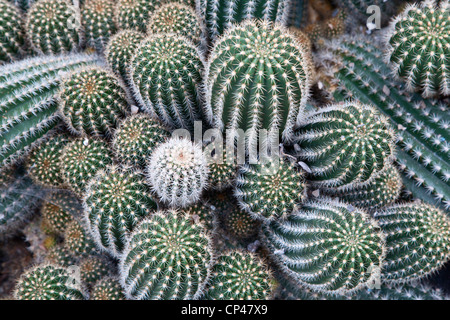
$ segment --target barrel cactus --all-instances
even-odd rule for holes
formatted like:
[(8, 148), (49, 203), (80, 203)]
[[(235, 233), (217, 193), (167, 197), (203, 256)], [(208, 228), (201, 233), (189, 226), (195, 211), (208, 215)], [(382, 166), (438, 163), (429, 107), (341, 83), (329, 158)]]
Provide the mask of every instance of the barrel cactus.
[(75, 257), (65, 248), (63, 244), (57, 244), (51, 248), (47, 251), (47, 255), (45, 257), (45, 262), (55, 265), (66, 267), (74, 265), (78, 262), (76, 257)]
[(118, 0), (115, 7), (115, 16), (116, 22), (121, 29), (134, 29), (145, 33), (146, 31), (147, 23), (152, 13), (156, 8), (160, 6), (161, 2), (160, 0), (149, 1), (147, 0)]
[(20, 11), (16, 7), (5, 0), (1, 0), (0, 3), (0, 62), (5, 61), (12, 61), (22, 57), (25, 53), (25, 30), (24, 32), (22, 17)]
[(420, 4), (408, 5), (401, 14), (392, 21), (389, 33), (386, 37), (389, 52), (387, 57), (391, 63), (393, 71), (398, 77), (404, 79), (409, 90), (421, 91), (424, 97), (440, 95), (450, 96), (450, 43), (450, 13), (448, 0), (441, 1), (441, 5), (437, 6), (435, 1), (424, 1)]
[(138, 222), (158, 208), (152, 197), (150, 186), (146, 185), (145, 177), (142, 173), (125, 169), (115, 166), (111, 166), (97, 174), (90, 182), (84, 199), (85, 213), (85, 217), (89, 224), (89, 228), (98, 247), (102, 248), (113, 256), (118, 257), (124, 248), (124, 243), (128, 235), (138, 223)]
[(88, 229), (82, 221), (74, 220), (67, 225), (64, 236), (64, 248), (72, 255), (78, 257), (84, 257), (96, 252), (97, 250), (94, 243), (93, 239), (89, 233), (88, 234)]
[(110, 272), (111, 266), (109, 262), (105, 257), (93, 255), (89, 256), (81, 259), (78, 265), (80, 269), (80, 279), (83, 284), (88, 286), (92, 286), (98, 281), (102, 278), (108, 276)]
[(104, 49), (109, 39), (117, 30), (117, 28), (114, 19), (114, 11), (115, 5), (114, 0), (88, 0), (83, 3), (81, 10), (81, 20), (84, 28), (86, 43), (91, 46), (100, 50)]
[(161, 299), (194, 299), (200, 297), (209, 276), (211, 264), (211, 241), (202, 224), (193, 224), (189, 216), (172, 210), (165, 212), (158, 212), (151, 217), (144, 219), (138, 227), (132, 233), (120, 262), (121, 282), (128, 299), (146, 299), (150, 300)]
[(424, 277), (441, 268), (450, 258), (450, 219), (444, 212), (428, 204), (421, 204), (412, 203), (408, 204), (399, 204), (376, 212), (375, 216), (382, 229), (386, 234), (387, 255), (382, 274), (384, 280), (390, 282), (406, 282)]
[(42, 217), (50, 231), (57, 234), (64, 234), (68, 224), (76, 217), (80, 215), (81, 211), (81, 204), (75, 196), (71, 193), (63, 191), (53, 191), (48, 194), (43, 205), (42, 204), (41, 213)]
[(237, 173), (238, 167), (237, 162), (234, 156), (234, 151), (233, 153), (226, 150), (225, 145), (222, 150), (214, 150), (214, 154), (211, 159), (210, 164), (209, 162), (210, 175), (209, 179), (210, 187), (215, 190), (222, 191), (233, 186)]
[(123, 293), (119, 282), (116, 278), (112, 277), (104, 277), (96, 283), (93, 287), (90, 298), (92, 300), (125, 300), (125, 297)]

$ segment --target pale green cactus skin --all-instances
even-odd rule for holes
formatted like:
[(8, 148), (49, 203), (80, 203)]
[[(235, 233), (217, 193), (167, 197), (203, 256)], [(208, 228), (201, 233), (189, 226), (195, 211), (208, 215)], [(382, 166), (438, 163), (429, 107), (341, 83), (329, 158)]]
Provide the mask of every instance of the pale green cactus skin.
[(448, 0), (444, 0), (439, 7), (435, 1), (425, 1), (419, 4), (412, 4), (407, 6), (391, 23), (386, 39), (388, 50), (387, 59), (391, 64), (394, 74), (406, 82), (406, 88), (411, 91), (420, 91), (424, 97), (429, 97), (441, 95), (446, 96), (450, 95), (450, 43), (450, 4)]
[(123, 293), (119, 282), (117, 278), (111, 277), (104, 277), (96, 283), (91, 292), (90, 300), (125, 300), (125, 297)]
[(85, 39), (87, 44), (99, 50), (103, 50), (108, 42), (109, 38), (117, 32), (117, 27), (114, 18), (115, 0), (88, 0), (82, 5), (81, 12), (81, 19), (85, 33)]
[(212, 269), (212, 275), (208, 286), (208, 290), (206, 294), (206, 299), (217, 300), (266, 300), (271, 298), (274, 282), (273, 276), (270, 271), (262, 260), (252, 253), (248, 253), (235, 250), (220, 256)]
[(27, 13), (26, 26), (26, 31), (33, 50), (37, 53), (42, 54), (56, 54), (67, 53), (73, 51), (79, 51), (83, 41), (83, 35), (80, 21), (77, 21), (77, 8), (68, 0), (40, 0), (35, 2)]
[(42, 264), (27, 271), (19, 278), (14, 295), (16, 300), (84, 300), (85, 295), (81, 290), (70, 284), (69, 272), (65, 268), (49, 264)]
[(365, 287), (377, 277), (382, 264), (385, 252), (384, 237), (374, 221), (363, 211), (351, 207), (347, 204), (325, 198), (307, 202), (296, 212), (283, 221), (275, 221), (268, 225), (264, 226), (263, 240), (271, 252), (274, 260), (284, 273), (290, 277), (295, 285), (309, 288), (315, 291), (333, 294), (345, 294)]
[(163, 123), (176, 129), (181, 128), (193, 130), (194, 121), (201, 120), (202, 116), (201, 87), (204, 70), (204, 62), (199, 50), (191, 41), (182, 36), (174, 34), (152, 34), (141, 43), (130, 61), (128, 77), (136, 100), (143, 109), (153, 117), (160, 119)]
[(409, 203), (396, 205), (376, 212), (375, 217), (386, 236), (386, 241), (387, 253), (383, 269), (381, 275), (384, 280), (388, 282), (401, 283), (422, 278), (440, 269), (450, 258), (450, 219), (444, 212), (428, 204)]
[(331, 84), (337, 88), (332, 91), (334, 98), (339, 101), (350, 98), (374, 105), (384, 114), (389, 117), (398, 134), (396, 162), (401, 173), (404, 185), (415, 197), (448, 210), (450, 205), (450, 134), (448, 121), (450, 108), (444, 103), (423, 98), (419, 95), (406, 93), (403, 84), (392, 80), (391, 70), (383, 61), (383, 53), (377, 46), (376, 38), (372, 41), (361, 37), (351, 37), (345, 36), (340, 39), (330, 42), (326, 45), (327, 49), (318, 59), (323, 67), (323, 71), (333, 79)]
[(209, 205), (199, 202), (184, 209), (183, 208), (183, 212), (190, 216), (194, 223), (200, 223), (204, 225), (208, 232), (213, 232), (216, 222), (216, 217), (213, 210), (211, 209)]
[(25, 53), (25, 32), (23, 26), (23, 18), (21, 12), (16, 7), (5, 0), (1, 0), (0, 3), (0, 63), (3, 61), (10, 62), (22, 57)]
[(283, 141), (290, 141), (293, 136), (293, 130), (298, 121), (303, 115), (311, 83), (311, 67), (307, 48), (296, 40), (295, 36), (279, 25), (275, 25), (262, 21), (247, 21), (228, 30), (215, 44), (208, 60), (205, 85), (206, 95), (206, 117), (213, 126), (223, 131), (228, 135), (233, 136), (238, 134), (238, 129), (242, 129), (248, 136), (249, 149), (253, 150), (257, 142), (259, 130), (263, 129), (267, 130), (267, 136), (270, 142), (275, 138), (281, 137)]
[(146, 0), (118, 0), (115, 7), (115, 19), (117, 24), (120, 29), (133, 29), (145, 33), (146, 31), (148, 21), (152, 14), (155, 9), (161, 6), (161, 0), (154, 0), (150, 1)]
[(297, 133), (297, 142), (301, 149), (297, 156), (308, 165), (311, 171), (310, 178), (314, 184), (320, 187), (336, 187), (350, 189), (359, 184), (370, 182), (375, 176), (394, 160), (395, 150), (395, 133), (389, 122), (388, 118), (382, 115), (375, 107), (354, 101), (349, 101), (342, 104), (335, 104), (307, 115)]
[(101, 171), (90, 181), (83, 203), (85, 208), (85, 217), (88, 222), (90, 231), (98, 247), (99, 247), (115, 257), (119, 257), (123, 250), (127, 236), (144, 217), (148, 216), (157, 209), (157, 205), (152, 196), (150, 187), (146, 182), (145, 177), (141, 172), (128, 169), (123, 169), (116, 166), (111, 166)]
[(138, 227), (132, 233), (122, 256), (119, 267), (121, 275), (121, 283), (127, 298), (141, 300), (197, 299), (203, 293), (204, 287), (209, 276), (211, 265), (211, 240), (202, 224), (192, 223), (191, 216), (170, 210), (165, 212), (159, 211), (150, 218), (144, 219)]
[(57, 104), (55, 98), (61, 78), (68, 72), (75, 70), (81, 67), (94, 64), (99, 60), (97, 55), (71, 54), (69, 55), (45, 56), (30, 58), (6, 65), (0, 67), (0, 112), (3, 116), (0, 120), (0, 169), (22, 159), (36, 143), (41, 141), (46, 135), (60, 123), (57, 113)]

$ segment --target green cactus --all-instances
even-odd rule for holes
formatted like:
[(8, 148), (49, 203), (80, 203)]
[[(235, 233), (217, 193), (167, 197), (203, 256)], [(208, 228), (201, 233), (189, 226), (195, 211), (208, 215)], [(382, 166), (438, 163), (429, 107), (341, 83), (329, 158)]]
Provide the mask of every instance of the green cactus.
[(105, 50), (105, 55), (106, 59), (113, 70), (116, 74), (121, 76), (124, 81), (128, 83), (127, 72), (129, 65), (130, 60), (135, 53), (141, 41), (143, 41), (145, 38), (144, 34), (138, 31), (134, 30), (122, 30), (110, 38)]
[(145, 114), (136, 114), (125, 119), (119, 126), (115, 132), (112, 143), (112, 147), (120, 162), (126, 165), (141, 169), (144, 169), (148, 158), (157, 146), (167, 140), (170, 136), (170, 132), (158, 121)]
[(25, 156), (31, 148), (59, 124), (57, 113), (57, 105), (55, 97), (61, 77), (67, 72), (89, 65), (93, 64), (98, 60), (98, 56), (92, 55), (72, 55), (48, 56), (36, 57), (5, 65), (0, 67), (0, 113), (2, 117), (0, 121), (0, 170)]
[(239, 251), (233, 251), (219, 257), (212, 269), (212, 275), (208, 285), (206, 297), (212, 300), (267, 300), (271, 297), (274, 285), (273, 276), (263, 261), (253, 254)]
[(42, 217), (50, 231), (57, 234), (62, 234), (66, 231), (67, 226), (75, 217), (80, 215), (82, 209), (81, 204), (75, 196), (69, 192), (53, 191), (48, 194), (43, 205), (41, 209), (41, 213)]
[(119, 282), (116, 278), (112, 277), (104, 277), (96, 283), (93, 287), (90, 298), (92, 300), (125, 300), (125, 297), (123, 293)]
[(396, 168), (392, 165), (389, 165), (370, 182), (354, 188), (350, 190), (328, 189), (322, 189), (327, 195), (339, 197), (340, 200), (351, 204), (357, 207), (364, 208), (371, 211), (385, 207), (393, 203), (399, 198), (403, 184), (400, 174)]
[(73, 265), (77, 264), (77, 259), (61, 244), (59, 245), (53, 246), (53, 247), (49, 249), (46, 256), (45, 257), (45, 261), (51, 264), (67, 267)]
[(353, 299), (364, 300), (447, 300), (450, 298), (439, 289), (436, 289), (429, 285), (415, 282), (414, 283), (403, 285), (382, 285), (380, 289), (367, 290), (363, 290), (357, 293)]
[(257, 164), (253, 164), (242, 166), (239, 170), (239, 174), (236, 180), (236, 185), (234, 193), (239, 202), (240, 207), (251, 214), (254, 219), (266, 221), (288, 216), (306, 197), (306, 184), (303, 173), (291, 162), (276, 158), (276, 160), (272, 159), (267, 159), (267, 161), (261, 161)]
[(30, 153), (27, 164), (28, 168), (28, 173), (29, 175), (35, 183), (44, 187), (53, 188), (61, 187), (63, 183), (63, 180), (61, 176), (60, 157), (64, 147), (69, 141), (67, 137), (63, 135), (58, 135), (44, 142), (38, 147)]
[(302, 125), (296, 132), (297, 142), (301, 149), (298, 153), (298, 157), (308, 165), (311, 171), (310, 177), (316, 187), (338, 187), (344, 189), (351, 189), (363, 183), (369, 182), (388, 165), (392, 163), (395, 152), (395, 133), (389, 122), (388, 118), (380, 114), (378, 110), (371, 106), (354, 101), (349, 101), (342, 104), (335, 104), (311, 113), (302, 121)]
[(408, 5), (391, 23), (386, 39), (386, 44), (389, 52), (387, 57), (396, 76), (405, 80), (407, 89), (411, 91), (421, 91), (424, 98), (439, 95), (450, 95), (450, 43), (450, 19), (449, 0), (444, 0), (439, 7), (435, 1), (426, 1), (419, 4)]
[(78, 138), (69, 143), (63, 150), (60, 159), (62, 174), (62, 176), (66, 184), (81, 198), (84, 196), (89, 180), (93, 178), (97, 172), (105, 168), (113, 162), (113, 155), (107, 144), (103, 141), (90, 138)]
[(381, 268), (385, 251), (384, 237), (374, 221), (364, 212), (338, 201), (323, 198), (305, 203), (301, 209), (291, 215), (284, 221), (275, 221), (268, 225), (264, 226), (263, 239), (265, 243), (271, 251), (275, 261), (286, 274), (298, 285), (307, 287), (315, 291), (333, 294), (342, 294), (352, 292), (364, 287), (376, 279)]
[(338, 6), (347, 12), (352, 18), (356, 18), (360, 22), (366, 24), (369, 18), (374, 12), (372, 11), (368, 11), (369, 6), (376, 6), (380, 9), (381, 17), (381, 22), (384, 24), (395, 10), (395, 7), (392, 0), (334, 0)]
[(118, 0), (115, 7), (115, 18), (118, 25), (120, 29), (134, 29), (145, 33), (149, 19), (156, 8), (160, 7), (162, 1), (158, 0), (154, 0), (150, 1), (146, 0)]
[(15, 60), (22, 57), (25, 53), (25, 32), (23, 27), (22, 16), (20, 12), (16, 7), (5, 0), (0, 0), (0, 63), (3, 61), (7, 62)]
[(213, 210), (206, 204), (200, 202), (183, 209), (183, 212), (190, 216), (194, 223), (199, 223), (203, 224), (208, 232), (212, 232), (214, 228), (216, 218)]
[(64, 236), (64, 247), (68, 252), (70, 254), (74, 256), (79, 257), (87, 256), (97, 251), (95, 244), (91, 236), (87, 231), (87, 227), (81, 222), (77, 220), (74, 220), (67, 225), (66, 230)]
[(175, 128), (193, 129), (194, 121), (201, 119), (202, 114), (200, 96), (201, 86), (204, 64), (202, 56), (196, 46), (184, 37), (174, 34), (154, 34), (145, 39), (137, 49), (129, 64), (129, 79), (137, 102), (152, 116), (158, 118), (164, 123)]
[(49, 264), (43, 264), (30, 269), (23, 274), (21, 276), (16, 286), (14, 297), (18, 300), (84, 300), (85, 296), (82, 290), (71, 283), (74, 280), (71, 280), (69, 272), (64, 268)]
[(161, 201), (173, 207), (186, 207), (198, 201), (203, 191), (207, 187), (209, 170), (206, 158), (202, 150), (201, 145), (195, 144), (184, 138), (175, 137), (159, 145), (153, 152), (150, 157), (147, 168), (147, 180), (151, 184), (153, 189)]
[(119, 267), (121, 275), (121, 283), (128, 299), (146, 299), (150, 300), (161, 299), (194, 299), (199, 297), (202, 293), (210, 272), (211, 264), (211, 241), (203, 225), (192, 223), (191, 217), (171, 210), (164, 212), (157, 212), (150, 218), (144, 219), (131, 235), (121, 259)]
[(207, 116), (209, 122), (222, 131), (227, 130), (227, 135), (234, 136), (240, 128), (248, 135), (248, 142), (250, 146), (256, 146), (259, 130), (266, 129), (269, 137), (281, 136), (284, 141), (290, 141), (293, 131), (298, 119), (302, 117), (311, 84), (311, 67), (308, 50), (304, 45), (299, 43), (293, 35), (280, 26), (261, 21), (247, 21), (232, 28), (216, 42), (208, 61), (205, 88), (206, 92)]
[(441, 268), (450, 258), (450, 219), (444, 212), (428, 204), (408, 203), (393, 206), (375, 213), (375, 217), (384, 232), (387, 236), (386, 241), (387, 251), (386, 260), (382, 272), (382, 277), (385, 281), (392, 282), (405, 282), (424, 277)]
[(52, 54), (65, 53), (79, 50), (83, 39), (78, 10), (69, 0), (38, 0), (31, 7), (27, 14), (26, 25), (26, 29), (27, 35), (33, 50), (40, 54)]
[(212, 43), (220, 36), (226, 33), (229, 28), (246, 20), (257, 19), (285, 24), (288, 20), (290, 0), (254, 0), (230, 0), (226, 1), (210, 0), (199, 0), (197, 4), (197, 13), (201, 19), (206, 25), (207, 35)]
[(226, 150), (226, 146), (222, 147), (222, 152), (219, 150), (214, 150), (214, 155), (213, 155), (209, 164), (209, 168), (210, 172), (209, 179), (210, 188), (215, 190), (222, 191), (233, 186), (236, 178), (238, 166), (237, 167), (235, 156), (234, 158), (234, 153), (229, 152)]
[(172, 2), (163, 5), (160, 7), (152, 14), (148, 23), (147, 32), (149, 34), (164, 33), (174, 33), (185, 37), (195, 43), (199, 43), (202, 31), (201, 22), (193, 8), (183, 3)]
[(115, 257), (119, 257), (124, 247), (127, 236), (143, 218), (149, 215), (158, 208), (152, 197), (150, 186), (147, 185), (143, 174), (138, 171), (132, 171), (115, 166), (111, 166), (97, 174), (90, 182), (84, 199), (85, 213), (85, 217), (89, 224), (90, 231), (98, 247), (106, 251)]
[(80, 269), (80, 279), (82, 283), (88, 286), (92, 286), (98, 281), (102, 278), (109, 275), (111, 266), (109, 262), (105, 257), (92, 255), (81, 259), (78, 265)]
[(404, 185), (415, 197), (435, 205), (448, 209), (450, 205), (450, 152), (450, 134), (448, 128), (449, 108), (446, 104), (430, 100), (425, 100), (418, 94), (408, 94), (400, 83), (393, 81), (390, 69), (382, 60), (383, 52), (378, 48), (376, 39), (368, 39), (361, 37), (345, 37), (328, 43), (325, 53), (318, 57), (324, 71), (332, 80), (330, 84), (330, 90), (337, 101), (351, 98), (374, 105), (384, 114), (389, 117), (391, 122), (398, 132), (397, 149), (397, 164), (402, 176)]
[(289, 27), (293, 27), (300, 28), (304, 27), (308, 20), (308, 0), (292, 0), (290, 4), (290, 8), (287, 20), (287, 24)]
[(59, 95), (59, 111), (71, 131), (77, 134), (85, 134), (93, 136), (101, 136), (112, 137), (112, 132), (128, 109), (129, 102), (125, 88), (122, 82), (114, 75), (104, 68), (100, 67), (90, 67), (70, 74), (61, 84), (61, 91)]
[(91, 46), (99, 50), (103, 50), (107, 43), (110, 37), (116, 33), (117, 29), (114, 19), (114, 13), (115, 5), (114, 0), (87, 0), (83, 5), (81, 9), (81, 20), (84, 28), (86, 43)]

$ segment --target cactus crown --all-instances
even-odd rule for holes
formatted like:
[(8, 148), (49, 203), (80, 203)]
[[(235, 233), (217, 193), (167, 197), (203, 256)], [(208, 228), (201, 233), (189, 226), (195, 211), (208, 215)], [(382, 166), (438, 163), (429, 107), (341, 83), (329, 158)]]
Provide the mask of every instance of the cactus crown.
[(25, 34), (22, 24), (22, 18), (19, 10), (5, 0), (0, 0), (0, 61), (12, 61), (24, 54)]
[(123, 293), (119, 282), (116, 278), (110, 277), (104, 277), (96, 283), (92, 290), (91, 296), (91, 300), (125, 300), (125, 297)]
[(104, 48), (108, 41), (108, 40), (117, 30), (114, 20), (114, 11), (115, 5), (114, 0), (87, 0), (82, 6), (81, 13), (81, 17), (84, 28), (86, 41), (88, 45), (90, 45), (100, 50)]
[(83, 223), (77, 220), (74, 220), (67, 225), (64, 237), (64, 246), (67, 251), (72, 255), (78, 257), (88, 256), (96, 251), (95, 245), (93, 240)]
[(149, 17), (155, 9), (160, 6), (161, 2), (160, 0), (154, 0), (150, 1), (146, 0), (118, 0), (115, 8), (116, 14), (115, 16), (116, 22), (120, 29), (132, 29), (140, 31), (145, 33)]

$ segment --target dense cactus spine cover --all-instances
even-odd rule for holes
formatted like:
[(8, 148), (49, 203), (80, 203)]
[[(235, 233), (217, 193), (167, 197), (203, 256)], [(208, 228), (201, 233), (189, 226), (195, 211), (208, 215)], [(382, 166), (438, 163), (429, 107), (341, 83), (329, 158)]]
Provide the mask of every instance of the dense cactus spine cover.
[(80, 279), (83, 284), (88, 286), (92, 286), (98, 281), (102, 278), (109, 275), (111, 266), (108, 260), (104, 257), (92, 255), (82, 259), (81, 260), (78, 265), (80, 269)]
[(390, 29), (386, 36), (388, 51), (387, 60), (390, 61), (393, 71), (397, 76), (404, 79), (408, 89), (421, 91), (424, 97), (439, 95), (450, 95), (450, 43), (450, 4), (448, 0), (441, 1), (439, 7), (436, 1), (427, 0), (419, 4), (408, 5), (392, 22)]
[(302, 208), (292, 214), (284, 221), (275, 221), (264, 227), (264, 241), (271, 251), (275, 259), (282, 269), (292, 280), (297, 285), (306, 287), (316, 291), (334, 294), (341, 294), (355, 291), (366, 286), (378, 276), (385, 253), (384, 235), (380, 232), (375, 222), (363, 211), (349, 207), (349, 204), (324, 198), (305, 203)]
[(26, 59), (0, 67), (0, 112), (2, 116), (0, 120), (0, 166), (3, 167), (22, 159), (30, 149), (60, 123), (57, 113), (57, 104), (55, 99), (61, 79), (65, 74), (78, 68), (96, 63), (98, 57), (94, 55), (76, 54), (69, 55), (43, 56)]
[(12, 61), (22, 57), (25, 53), (25, 33), (23, 25), (22, 16), (18, 9), (13, 5), (9, 3), (5, 0), (1, 0), (0, 3), (0, 61)]
[(125, 297), (123, 293), (119, 282), (116, 278), (110, 277), (104, 277), (95, 284), (92, 291), (90, 298), (92, 300), (125, 300)]
[(27, 13), (26, 26), (27, 34), (34, 51), (43, 54), (52, 54), (67, 53), (73, 51), (79, 51), (81, 45), (83, 40), (83, 34), (81, 28), (81, 24), (77, 19), (77, 8), (68, 0), (40, 0), (35, 2)]
[(164, 123), (175, 128), (193, 129), (194, 121), (202, 119), (202, 104), (200, 90), (204, 68), (204, 61), (199, 50), (191, 41), (184, 37), (176, 34), (155, 34), (149, 36), (141, 43), (130, 61), (128, 77), (136, 99), (143, 109), (152, 116), (158, 118)]
[(97, 246), (105, 250), (113, 256), (118, 257), (123, 249), (126, 238), (142, 218), (148, 216), (157, 209), (157, 205), (152, 197), (150, 186), (146, 183), (144, 174), (138, 171), (132, 171), (115, 166), (111, 166), (100, 172), (90, 181), (83, 203), (85, 208), (85, 217), (88, 223), (91, 234), (96, 242)]
[(81, 20), (84, 28), (86, 43), (91, 46), (100, 50), (104, 49), (110, 37), (118, 30), (114, 20), (114, 11), (115, 5), (114, 0), (88, 0), (82, 5), (81, 12)]
[(59, 234), (64, 234), (68, 224), (77, 216), (81, 215), (81, 205), (74, 195), (64, 192), (53, 191), (47, 196), (43, 205), (42, 204), (41, 213), (43, 220), (46, 224), (50, 231)]
[(275, 25), (262, 21), (247, 21), (228, 30), (215, 44), (207, 64), (205, 85), (207, 110), (207, 118), (216, 127), (232, 135), (236, 133), (238, 127), (248, 134), (248, 142), (251, 147), (256, 144), (259, 130), (264, 129), (268, 131), (269, 138), (279, 136), (285, 141), (292, 139), (293, 130), (298, 120), (302, 118), (311, 83), (311, 67), (307, 48), (296, 40), (294, 36), (279, 25)]
[(88, 233), (88, 229), (84, 222), (76, 220), (74, 220), (67, 225), (64, 236), (64, 247), (70, 254), (74, 256), (79, 257), (87, 256), (97, 251), (94, 241), (90, 234)]
[(375, 216), (380, 226), (386, 235), (386, 245), (387, 249), (386, 260), (382, 272), (382, 276), (385, 281), (394, 282), (405, 282), (417, 279), (422, 278), (442, 267), (444, 263), (450, 259), (450, 248), (449, 244), (450, 234), (450, 219), (444, 212), (428, 204), (399, 204), (376, 212)]
[(157, 212), (150, 218), (144, 219), (131, 235), (120, 262), (121, 282), (127, 297), (133, 299), (146, 300), (165, 299), (196, 299), (202, 294), (210, 272), (211, 258), (211, 241), (202, 224), (192, 224), (191, 217), (173, 210), (165, 212)]
[(148, 19), (149, 19), (155, 9), (160, 6), (161, 2), (160, 0), (149, 1), (147, 0), (118, 0), (115, 7), (115, 16), (116, 22), (121, 29), (134, 29), (145, 33), (146, 31)]
[(209, 164), (210, 176), (209, 178), (210, 188), (220, 191), (222, 191), (233, 186), (237, 174), (238, 166), (234, 157), (234, 153), (228, 152), (225, 145), (222, 150), (213, 150), (214, 153)]

